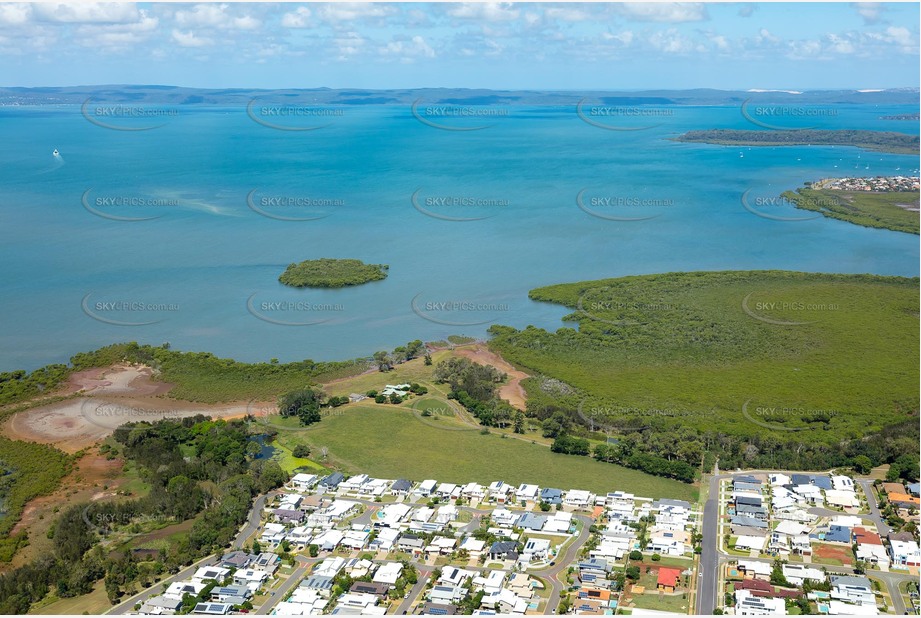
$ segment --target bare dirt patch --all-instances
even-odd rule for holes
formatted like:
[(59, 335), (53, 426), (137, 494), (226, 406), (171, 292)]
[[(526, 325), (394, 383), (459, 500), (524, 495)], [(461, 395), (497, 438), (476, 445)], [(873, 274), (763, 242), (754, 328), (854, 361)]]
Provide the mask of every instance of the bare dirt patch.
[(67, 381), (65, 394), (74, 394), (80, 392), (93, 395), (144, 395), (148, 396), (163, 395), (173, 388), (173, 384), (153, 381), (153, 371), (150, 367), (130, 365), (116, 365), (108, 368), (97, 368), (73, 373)]
[(50, 552), (55, 541), (47, 538), (47, 532), (56, 517), (56, 512), (62, 511), (74, 504), (111, 498), (126, 481), (123, 474), (124, 461), (119, 458), (109, 460), (95, 452), (85, 455), (76, 462), (73, 471), (61, 481), (59, 488), (51, 494), (36, 498), (27, 503), (19, 521), (12, 531), (13, 535), (26, 530), (30, 543), (16, 553), (12, 562), (1, 568), (14, 568), (27, 563), (40, 555)]
[(523, 411), (526, 405), (526, 392), (519, 382), (523, 379), (531, 376), (517, 369), (494, 352), (479, 344), (475, 344), (469, 347), (459, 347), (454, 350), (455, 354), (469, 359), (479, 364), (492, 365), (509, 376), (508, 382), (502, 385), (499, 391), (499, 397), (508, 401), (514, 407)]
[(169, 399), (163, 396), (174, 385), (152, 381), (153, 372), (149, 367), (129, 365), (116, 365), (111, 367), (77, 372), (70, 376), (64, 394), (78, 395), (69, 399), (25, 410), (11, 415), (2, 426), (2, 433), (12, 439), (52, 445), (68, 453), (73, 453), (102, 441), (119, 426), (127, 422), (154, 421), (169, 417), (180, 418), (201, 414), (223, 419), (240, 418), (247, 414), (249, 407), (246, 401), (212, 405)]

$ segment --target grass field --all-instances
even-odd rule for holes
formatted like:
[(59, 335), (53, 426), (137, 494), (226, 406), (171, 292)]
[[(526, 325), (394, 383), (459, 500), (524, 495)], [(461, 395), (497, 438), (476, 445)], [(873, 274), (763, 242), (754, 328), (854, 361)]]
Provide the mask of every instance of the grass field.
[(915, 234), (919, 234), (919, 213), (910, 211), (898, 205), (909, 205), (918, 209), (919, 192), (873, 192), (802, 188), (794, 192), (785, 192), (783, 196), (795, 204), (797, 208), (818, 212), (827, 217), (841, 220), (867, 227), (887, 229)]
[(89, 594), (74, 597), (58, 598), (52, 594), (41, 602), (36, 604), (30, 609), (29, 614), (54, 615), (79, 615), (83, 614), (100, 615), (112, 607), (105, 589), (104, 582), (100, 579)]
[[(919, 372), (918, 279), (764, 271), (673, 273), (550, 286), (531, 291), (532, 299), (562, 304), (577, 310), (566, 318), (580, 329), (565, 328), (553, 333), (530, 327), (521, 331), (499, 326), (490, 345), (510, 361), (535, 373), (559, 378), (580, 391), (566, 403), (573, 409), (587, 397), (604, 410), (607, 421), (629, 423), (634, 415), (661, 422), (667, 431), (683, 424), (738, 435), (769, 433), (788, 438), (790, 428), (798, 431), (796, 438), (829, 442), (864, 436), (886, 425), (917, 418)], [(537, 395), (534, 383), (525, 383), (530, 394)]]
[[(328, 465), (336, 464), (349, 473), (361, 472), (387, 478), (405, 477), (415, 480), (430, 478), (457, 483), (474, 481), (484, 483), (500, 480), (513, 484), (534, 483), (543, 487), (576, 488), (600, 492), (621, 490), (652, 498), (665, 497), (695, 500), (696, 488), (686, 484), (595, 461), (585, 457), (554, 454), (547, 447), (513, 439), (505, 439), (493, 434), (484, 435), (477, 431), (445, 431), (421, 422), (409, 408), (353, 405), (342, 415), (328, 417), (309, 429), (296, 432), (296, 439), (309, 444), (317, 453), (323, 446), (328, 449)], [(286, 440), (285, 432), (281, 430), (280, 439)]]

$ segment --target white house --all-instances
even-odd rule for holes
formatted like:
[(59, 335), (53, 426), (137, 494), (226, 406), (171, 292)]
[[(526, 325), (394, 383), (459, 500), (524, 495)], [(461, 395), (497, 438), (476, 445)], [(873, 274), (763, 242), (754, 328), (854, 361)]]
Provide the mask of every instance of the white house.
[(316, 474), (298, 473), (291, 478), (291, 485), (295, 488), (301, 490), (307, 490), (313, 487), (319, 479)]
[(539, 488), (537, 485), (529, 484), (521, 484), (516, 491), (516, 499), (519, 501), (527, 501), (534, 502), (538, 500)]
[(520, 515), (504, 508), (498, 508), (493, 510), (491, 516), (492, 522), (501, 527), (513, 527), (520, 517)]
[(753, 616), (764, 615), (775, 615), (782, 616), (786, 615), (786, 609), (784, 600), (780, 598), (761, 597), (753, 595), (751, 591), (742, 589), (735, 592), (736, 606), (735, 611), (735, 615)]
[(826, 577), (825, 572), (817, 568), (799, 564), (782, 564), (782, 571), (785, 578), (792, 584), (796, 586), (802, 586), (803, 583), (808, 580), (816, 582), (824, 582)]
[(434, 491), (438, 483), (436, 480), (428, 479), (420, 483), (412, 492), (416, 494), (425, 497), (431, 495)]
[(832, 584), (831, 595), (832, 599), (849, 603), (854, 605), (875, 607), (876, 603), (872, 588), (871, 582), (868, 578), (860, 576), (831, 576), (831, 583)]
[(563, 504), (575, 508), (585, 508), (594, 502), (594, 495), (585, 490), (568, 490), (563, 499)]
[(520, 559), (523, 563), (537, 562), (541, 562), (548, 559), (550, 551), (550, 541), (546, 539), (533, 538), (528, 539), (521, 554)]
[(397, 562), (386, 562), (379, 567), (372, 578), (372, 582), (385, 583), (392, 586), (395, 585), (401, 574), (403, 567), (401, 563)]
[(898, 567), (913, 567), (921, 566), (921, 551), (917, 542), (911, 541), (890, 540), (890, 544), (892, 560), (892, 565)]

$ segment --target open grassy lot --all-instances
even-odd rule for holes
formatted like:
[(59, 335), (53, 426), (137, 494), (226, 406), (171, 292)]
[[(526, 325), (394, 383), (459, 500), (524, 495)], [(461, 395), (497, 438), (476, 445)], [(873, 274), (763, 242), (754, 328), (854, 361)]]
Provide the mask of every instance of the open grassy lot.
[(34, 605), (29, 613), (47, 615), (79, 615), (84, 614), (99, 615), (110, 609), (113, 605), (109, 602), (103, 581), (98, 581), (91, 593), (77, 597), (59, 598), (51, 595), (41, 602)]
[[(562, 304), (575, 310), (566, 319), (579, 329), (565, 328), (553, 333), (530, 327), (521, 331), (499, 326), (490, 345), (508, 360), (536, 373), (557, 378), (578, 389), (574, 395), (557, 399), (572, 410), (587, 397), (604, 415), (595, 421), (616, 426), (654, 425), (667, 432), (683, 425), (739, 436), (764, 435), (835, 444), (844, 439), (859, 439), (888, 425), (917, 419), (919, 370), (918, 279), (861, 275), (834, 275), (771, 271), (732, 271), (651, 275), (551, 286), (531, 291), (532, 299)], [(533, 380), (525, 383), (530, 395), (540, 395)]]
[(785, 192), (782, 196), (793, 202), (797, 208), (818, 212), (827, 217), (846, 221), (863, 226), (919, 234), (919, 212), (907, 210), (904, 206), (910, 206), (917, 209), (919, 204), (919, 192), (875, 192), (801, 188), (794, 192)]
[[(417, 480), (428, 478), (457, 483), (474, 481), (482, 483), (501, 479), (509, 483), (535, 483), (545, 487), (577, 488), (600, 492), (622, 490), (650, 497), (666, 497), (695, 500), (696, 488), (686, 484), (595, 461), (585, 457), (554, 454), (547, 447), (513, 439), (505, 439), (493, 434), (484, 435), (477, 431), (445, 431), (421, 422), (410, 409), (396, 406), (357, 406), (347, 406), (344, 414), (325, 418), (316, 425), (296, 433), (297, 439), (309, 444), (317, 454), (323, 446), (329, 450), (326, 465), (337, 464), (350, 473), (362, 472), (388, 478), (406, 477)], [(285, 430), (278, 435), (284, 439)]]

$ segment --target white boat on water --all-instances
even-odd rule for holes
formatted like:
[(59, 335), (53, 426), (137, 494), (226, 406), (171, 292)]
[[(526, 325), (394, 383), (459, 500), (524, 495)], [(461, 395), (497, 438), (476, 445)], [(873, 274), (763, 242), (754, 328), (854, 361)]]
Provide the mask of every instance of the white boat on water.
[(56, 156), (60, 156), (59, 150), (55, 149), (53, 151), (53, 156), (58, 157)]

